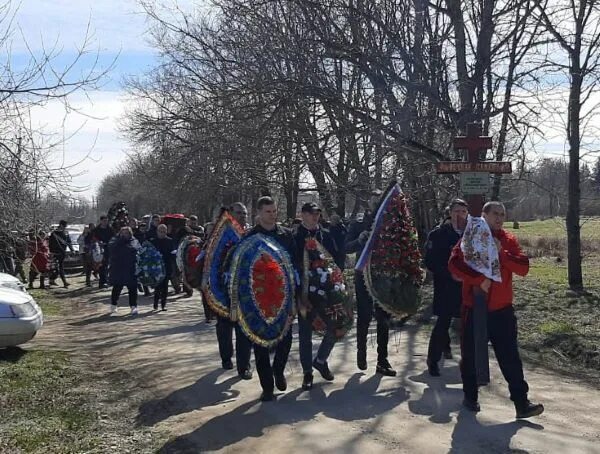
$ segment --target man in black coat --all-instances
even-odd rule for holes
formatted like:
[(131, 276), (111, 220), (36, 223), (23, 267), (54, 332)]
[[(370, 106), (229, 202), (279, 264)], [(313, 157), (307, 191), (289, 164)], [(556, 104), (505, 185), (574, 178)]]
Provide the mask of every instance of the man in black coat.
[[(357, 305), (357, 365), (360, 370), (367, 370), (367, 355), (366, 351), (368, 330), (374, 312), (377, 323), (377, 350), (378, 354), (376, 372), (386, 376), (395, 376), (396, 372), (391, 366), (388, 360), (389, 327), (391, 315), (375, 304), (366, 287), (363, 272), (355, 270), (355, 286)], [(350, 223), (346, 240), (346, 253), (356, 253), (357, 259), (360, 255), (368, 240), (375, 214), (374, 212), (381, 196), (382, 191), (374, 190), (371, 195), (369, 202), (369, 210), (363, 216), (359, 215), (356, 220)]]
[[(252, 345), (248, 338), (244, 335), (238, 323), (233, 321), (226, 317), (216, 315), (216, 331), (220, 355), (222, 362), (222, 367), (227, 370), (233, 369), (233, 364), (232, 359), (234, 351), (233, 342), (233, 333), (235, 330), (235, 347), (236, 365), (239, 377), (245, 380), (251, 380), (253, 375), (250, 363), (250, 358), (252, 349)], [(236, 202), (230, 207), (229, 211), (232, 216), (245, 230), (249, 230), (247, 223), (247, 209), (244, 204), (240, 202)]]
[[(313, 362), (312, 351), (312, 340), (313, 328), (312, 324), (316, 314), (315, 310), (311, 308), (309, 301), (301, 301), (300, 313), (298, 321), (299, 335), (300, 359), (304, 374), (302, 386), (304, 390), (312, 389), (313, 383), (312, 368), (316, 369), (326, 381), (331, 381), (335, 378), (329, 369), (327, 360), (336, 342), (336, 338), (330, 326), (321, 342), (317, 355)], [(329, 231), (319, 225), (321, 210), (315, 202), (306, 202), (301, 209), (302, 223), (295, 228), (294, 235), (296, 246), (296, 268), (301, 274), (300, 280), (303, 276), (305, 243), (307, 238), (315, 238), (328, 252), (343, 271), (345, 254), (340, 254), (335, 241)]]
[(73, 251), (70, 237), (66, 231), (67, 221), (61, 220), (57, 228), (51, 233), (49, 241), (49, 247), (50, 251), (53, 255), (54, 262), (56, 267), (50, 280), (50, 285), (55, 285), (55, 280), (57, 276), (60, 276), (64, 287), (66, 288), (70, 285), (66, 280), (64, 268), (64, 261), (66, 257), (66, 253), (67, 249)]
[[(253, 346), (255, 358), (256, 368), (263, 391), (261, 397), (262, 401), (274, 401), (274, 385), (281, 391), (287, 390), (287, 383), (284, 373), (292, 343), (292, 330), (290, 329), (282, 340), (275, 346), (275, 357), (271, 366), (270, 353), (268, 348), (257, 345)], [(270, 237), (277, 241), (288, 253), (293, 263), (296, 263), (295, 256), (295, 243), (292, 231), (277, 224), (277, 205), (271, 197), (263, 196), (257, 202), (257, 225), (248, 232), (248, 236), (259, 233)]]
[(426, 244), (425, 263), (428, 269), (433, 273), (434, 283), (433, 311), (437, 318), (436, 324), (432, 332), (429, 344), (427, 362), (429, 374), (433, 376), (440, 376), (438, 363), (444, 352), (447, 359), (451, 358), (449, 328), (453, 317), (459, 318), (462, 294), (462, 288), (461, 283), (454, 280), (448, 269), (448, 262), (453, 248), (461, 238), (466, 226), (468, 211), (468, 205), (464, 200), (454, 199), (449, 206), (449, 214), (450, 218), (445, 220), (442, 224), (431, 231)]

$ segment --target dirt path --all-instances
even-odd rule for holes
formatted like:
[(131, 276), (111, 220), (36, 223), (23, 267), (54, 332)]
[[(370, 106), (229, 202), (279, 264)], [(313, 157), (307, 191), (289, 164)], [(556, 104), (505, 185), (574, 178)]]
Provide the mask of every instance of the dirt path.
[(296, 333), (287, 371), (288, 391), (280, 394), (277, 402), (263, 403), (258, 401), (260, 390), (257, 374), (252, 381), (240, 381), (234, 371), (221, 370), (214, 325), (204, 324), (199, 297), (171, 299), (166, 313), (152, 313), (150, 298), (141, 298), (140, 316), (130, 318), (124, 297), (119, 315), (108, 316), (108, 293), (75, 288), (67, 294), (78, 302), (70, 316), (48, 321), (34, 344), (87, 353), (108, 373), (118, 374), (125, 371), (136, 383), (139, 396), (144, 396), (134, 423), (171, 435), (161, 446), (161, 452), (251, 452), (256, 453), (303, 452), (377, 453), (381, 452), (434, 453), (600, 453), (600, 394), (598, 390), (574, 380), (554, 375), (542, 369), (525, 368), (532, 399), (545, 403), (547, 413), (529, 422), (514, 421), (514, 409), (507, 397), (507, 387), (496, 365), (492, 361), (492, 384), (481, 392), (482, 412), (476, 416), (461, 409), (462, 394), (457, 361), (446, 361), (440, 378), (431, 378), (425, 372), (426, 338), (409, 327), (395, 333), (391, 339), (390, 362), (400, 372), (396, 379), (374, 375), (374, 344), (369, 347), (369, 369), (364, 374), (356, 369), (354, 335), (337, 345), (330, 360), (330, 366), (337, 378), (332, 384), (315, 377), (315, 388), (309, 392), (299, 390), (302, 378)]

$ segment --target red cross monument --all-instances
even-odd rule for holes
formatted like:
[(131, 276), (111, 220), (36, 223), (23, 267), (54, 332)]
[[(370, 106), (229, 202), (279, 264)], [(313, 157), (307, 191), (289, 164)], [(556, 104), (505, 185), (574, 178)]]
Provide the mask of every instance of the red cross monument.
[(474, 216), (481, 216), (481, 212), (484, 202), (484, 197), (489, 192), (490, 174), (510, 174), (512, 171), (510, 162), (480, 161), (480, 153), (492, 147), (492, 137), (481, 136), (481, 126), (477, 123), (468, 123), (466, 136), (457, 136), (454, 140), (454, 148), (460, 150), (466, 150), (466, 161), (444, 161), (436, 163), (436, 174), (460, 174), (461, 190), (469, 206), (469, 213)]

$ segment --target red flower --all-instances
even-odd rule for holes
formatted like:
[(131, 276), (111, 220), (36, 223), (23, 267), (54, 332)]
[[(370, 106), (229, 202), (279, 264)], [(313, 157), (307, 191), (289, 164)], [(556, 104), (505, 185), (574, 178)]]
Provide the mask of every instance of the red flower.
[(264, 315), (268, 318), (276, 316), (284, 302), (285, 295), (284, 292), (284, 277), (283, 272), (279, 264), (268, 254), (262, 254), (261, 258), (256, 261), (252, 270), (252, 288), (258, 305)]
[(317, 250), (318, 248), (318, 244), (316, 240), (312, 238), (308, 239), (307, 238), (305, 245), (306, 249), (311, 250)]

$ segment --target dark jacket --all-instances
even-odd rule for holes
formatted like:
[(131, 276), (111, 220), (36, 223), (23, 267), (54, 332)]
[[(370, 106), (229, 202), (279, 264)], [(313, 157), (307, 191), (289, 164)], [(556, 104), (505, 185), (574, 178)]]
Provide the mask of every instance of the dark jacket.
[(345, 253), (356, 253), (358, 258), (362, 252), (367, 240), (361, 241), (359, 238), (362, 232), (370, 230), (373, 220), (373, 218), (369, 215), (365, 215), (362, 221), (354, 220), (349, 224), (348, 231), (345, 240)]
[(143, 232), (138, 228), (137, 228), (133, 230), (133, 237), (138, 241), (141, 246), (146, 239), (146, 234)]
[(346, 237), (348, 230), (345, 225), (341, 221), (337, 224), (332, 226), (328, 229), (336, 244), (336, 247), (340, 256), (340, 258), (345, 259), (345, 245)]
[(296, 246), (296, 251), (295, 253), (297, 261), (295, 265), (297, 270), (303, 270), (304, 250), (306, 238), (314, 237), (330, 254), (340, 269), (344, 270), (345, 254), (340, 252), (329, 230), (322, 228), (318, 228), (312, 231), (309, 230), (301, 224), (294, 230), (294, 238)]
[(98, 226), (93, 230), (93, 235), (96, 240), (104, 245), (108, 245), (114, 234), (112, 229), (109, 225), (105, 228)]
[(110, 273), (109, 277), (112, 285), (132, 286), (137, 284), (136, 269), (137, 249), (135, 246), (136, 242), (134, 238), (126, 239), (120, 236), (116, 236), (110, 241), (108, 246), (110, 253)]
[(278, 225), (276, 225), (275, 229), (268, 231), (258, 224), (247, 232), (246, 236), (250, 236), (259, 233), (273, 238), (279, 242), (285, 249), (288, 253), (293, 264), (296, 267), (297, 262), (296, 257), (296, 244), (292, 230)]
[(49, 244), (49, 248), (51, 253), (58, 255), (65, 255), (67, 249), (72, 249), (71, 244), (71, 240), (69, 236), (66, 231), (55, 230), (50, 234)]
[(447, 316), (460, 317), (461, 296), (462, 288), (461, 283), (453, 279), (448, 268), (448, 263), (453, 247), (457, 244), (461, 237), (454, 229), (451, 223), (447, 222), (432, 230), (429, 234), (426, 245), (425, 258), (426, 267), (433, 273), (434, 283), (433, 310), (434, 314), (438, 316)]
[(171, 237), (167, 236), (164, 238), (152, 237), (154, 238), (148, 239), (161, 254), (165, 265), (165, 269), (167, 278), (171, 277), (173, 273), (175, 266), (175, 256), (172, 252), (177, 249), (177, 245)]

